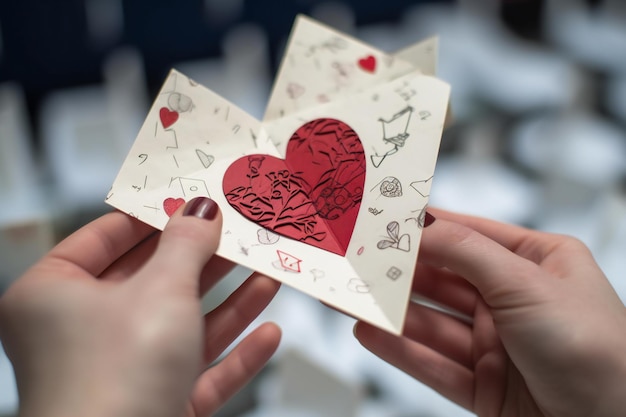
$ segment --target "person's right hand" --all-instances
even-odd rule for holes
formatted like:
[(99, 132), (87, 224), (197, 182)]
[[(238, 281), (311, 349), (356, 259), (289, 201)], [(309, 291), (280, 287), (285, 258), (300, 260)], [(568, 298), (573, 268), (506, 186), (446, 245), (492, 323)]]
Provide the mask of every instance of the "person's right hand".
[(584, 244), (573, 238), (535, 231), (482, 219), (429, 209), (437, 219), (424, 230), (413, 291), (473, 317), (471, 325), (417, 304), (410, 304), (403, 337), (396, 337), (360, 321), (354, 333), (364, 346), (382, 358), (430, 386), (453, 401), (481, 416), (543, 416), (560, 417), (617, 416), (626, 414), (626, 309)]

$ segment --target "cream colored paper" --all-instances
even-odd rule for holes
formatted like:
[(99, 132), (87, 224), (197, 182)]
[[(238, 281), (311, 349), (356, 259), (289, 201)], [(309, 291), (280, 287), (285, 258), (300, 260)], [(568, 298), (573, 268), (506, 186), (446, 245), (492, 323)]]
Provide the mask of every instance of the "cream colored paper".
[[(393, 55), (388, 55), (301, 15), (296, 21), (263, 121), (258, 121), (232, 104), (172, 69), (106, 199), (107, 203), (159, 229), (163, 228), (176, 205), (198, 196), (209, 196), (218, 203), (223, 213), (224, 223), (218, 255), (260, 272), (302, 291), (348, 314), (396, 334), (401, 333), (408, 303), (422, 229), (449, 98), (449, 85), (429, 75), (435, 68), (436, 39), (430, 39)], [(266, 154), (284, 159), (290, 136), (305, 123), (324, 118), (336, 119), (350, 126), (358, 135), (365, 153), (366, 171), (359, 211), (345, 257), (267, 230), (245, 217), (231, 206), (224, 195), (222, 181), (229, 166), (243, 155)]]

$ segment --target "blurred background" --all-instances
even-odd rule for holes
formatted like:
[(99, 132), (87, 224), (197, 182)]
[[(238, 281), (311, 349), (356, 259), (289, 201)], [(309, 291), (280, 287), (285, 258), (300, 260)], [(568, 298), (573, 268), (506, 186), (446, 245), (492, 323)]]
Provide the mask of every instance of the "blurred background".
[[(619, 0), (490, 0), (436, 1), (197, 0), (25, 0), (0, 3), (0, 292), (62, 237), (110, 209), (102, 202), (169, 68), (174, 67), (260, 118), (295, 14), (307, 14), (389, 52), (432, 35), (440, 36), (439, 77), (451, 84), (454, 121), (445, 133), (431, 197), (431, 205), (578, 237), (588, 245), (622, 298), (626, 300), (626, 17), (626, 4)], [(222, 416), (322, 416), (433, 417), (470, 415), (399, 371), (382, 363), (359, 346), (352, 336), (353, 321), (286, 287), (259, 320), (274, 320), (284, 328), (284, 341), (272, 364), (217, 415)], [(17, 409), (17, 394), (9, 361), (0, 351), (0, 415), (12, 416)], [(236, 269), (204, 300), (207, 311), (221, 301), (245, 278), (247, 271)]]

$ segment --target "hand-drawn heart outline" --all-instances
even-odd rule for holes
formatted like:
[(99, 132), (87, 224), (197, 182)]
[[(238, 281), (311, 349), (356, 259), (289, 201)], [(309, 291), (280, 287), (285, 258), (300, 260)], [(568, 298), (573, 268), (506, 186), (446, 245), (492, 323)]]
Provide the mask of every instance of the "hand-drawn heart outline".
[(166, 198), (163, 202), (163, 207), (168, 217), (170, 217), (177, 211), (179, 207), (185, 204), (185, 200), (182, 198)]
[(369, 56), (359, 59), (358, 62), (359, 67), (363, 70), (370, 73), (374, 73), (375, 71), (377, 62), (375, 57), (373, 55), (369, 55)]
[(387, 232), (389, 239), (386, 238), (379, 241), (377, 244), (378, 249), (383, 249), (392, 248), (400, 250), (406, 252), (410, 252), (410, 235), (407, 233), (400, 235), (399, 233), (400, 229), (398, 221), (393, 221), (387, 224)]
[(277, 233), (344, 256), (348, 247), (362, 199), (365, 180), (366, 161), (362, 144), (356, 132), (346, 124), (336, 119), (322, 118), (304, 124), (290, 137), (284, 160), (268, 155), (249, 155), (234, 161), (226, 170), (223, 181), (223, 190), (229, 204), (248, 219)]
[(166, 107), (162, 107), (159, 112), (159, 117), (164, 129), (166, 129), (172, 125), (177, 121), (179, 117), (179, 113), (176, 111), (170, 110)]

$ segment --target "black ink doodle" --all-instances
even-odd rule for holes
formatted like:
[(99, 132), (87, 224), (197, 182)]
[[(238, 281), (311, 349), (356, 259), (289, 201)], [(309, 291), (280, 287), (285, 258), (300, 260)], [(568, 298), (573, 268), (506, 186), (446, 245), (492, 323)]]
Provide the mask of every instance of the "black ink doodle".
[(388, 223), (387, 228), (388, 239), (386, 238), (381, 240), (377, 243), (377, 247), (380, 249), (392, 248), (407, 252), (410, 251), (410, 235), (406, 233), (401, 235), (399, 234), (400, 230), (399, 223), (395, 221), (391, 221), (393, 222)]
[(405, 219), (405, 222), (411, 220), (415, 221), (418, 228), (423, 228), (424, 226), (426, 211), (426, 206), (425, 206), (420, 209), (410, 211), (412, 212), (410, 213), (419, 213), (415, 216), (411, 217)]
[(402, 190), (402, 186), (398, 178), (391, 176), (387, 176), (372, 188), (370, 191), (373, 191), (378, 186), (381, 196), (392, 198), (397, 197), (401, 197), (403, 194)]
[(367, 282), (361, 279), (357, 278), (351, 278), (347, 284), (347, 289), (351, 292), (359, 294), (366, 294), (371, 292), (371, 285)]
[(312, 274), (314, 283), (315, 281), (316, 283), (318, 279), (320, 279), (324, 278), (326, 274), (325, 271), (315, 268), (316, 269), (311, 269), (310, 272)]
[(410, 99), (416, 95), (416, 91), (412, 88), (411, 88), (409, 83), (407, 82), (403, 82), (405, 83), (394, 91), (404, 100), (408, 102)]
[(169, 94), (167, 101), (169, 109), (180, 113), (187, 112), (192, 110), (194, 106), (192, 99), (188, 96), (184, 94), (176, 92), (173, 92)]
[(160, 211), (160, 210), (159, 206), (158, 208), (156, 202), (153, 206), (145, 205), (142, 206), (145, 208), (150, 209), (156, 212)]
[(238, 243), (240, 251), (243, 255), (247, 256), (249, 255), (250, 247), (245, 246), (241, 240), (239, 240)]
[(169, 187), (170, 189), (174, 185), (178, 186), (183, 195), (187, 200), (194, 197), (203, 196), (210, 197), (208, 189), (204, 180), (200, 179), (181, 177), (172, 177), (170, 181)]
[(348, 47), (347, 41), (341, 37), (335, 36), (320, 43), (312, 45), (306, 46), (299, 42), (298, 45), (306, 47), (305, 57), (309, 58), (315, 55), (319, 51), (325, 50), (333, 54), (334, 54)]
[(430, 184), (431, 180), (432, 182), (433, 176), (430, 177), (424, 180), (420, 180), (414, 181), (410, 183), (410, 186), (416, 191), (423, 197), (429, 197)]
[(398, 279), (402, 274), (402, 271), (398, 268), (394, 266), (393, 266), (391, 267), (390, 267), (386, 274), (388, 278), (389, 278), (394, 281)]
[(371, 160), (375, 168), (378, 168), (386, 158), (398, 152), (405, 144), (406, 139), (409, 137), (408, 128), (413, 110), (412, 106), (408, 106), (393, 115), (391, 119), (387, 120), (383, 118), (378, 118), (382, 125), (383, 135), (383, 142), (392, 146), (388, 151), (381, 155), (376, 154), (371, 156)]
[(259, 243), (263, 245), (270, 245), (274, 244), (278, 242), (281, 236), (269, 230), (264, 228), (261, 228), (257, 230), (257, 238)]
[(207, 154), (203, 151), (199, 149), (196, 149), (196, 153), (200, 161), (204, 167), (204, 168), (208, 168), (212, 165), (216, 158), (212, 155)]

